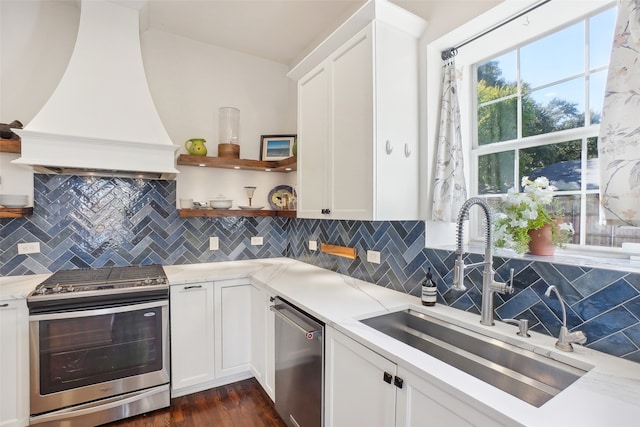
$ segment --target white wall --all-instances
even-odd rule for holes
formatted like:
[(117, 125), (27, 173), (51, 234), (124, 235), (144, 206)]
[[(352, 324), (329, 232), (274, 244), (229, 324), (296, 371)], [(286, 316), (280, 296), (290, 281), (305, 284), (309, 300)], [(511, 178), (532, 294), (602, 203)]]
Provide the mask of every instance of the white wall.
[[(149, 30), (141, 35), (143, 60), (150, 90), (160, 116), (174, 144), (183, 145), (188, 138), (201, 137), (206, 138), (209, 155), (217, 156), (218, 107), (234, 106), (240, 109), (240, 141), (242, 158), (259, 159), (260, 134), (296, 133), (296, 102), (295, 83), (286, 78), (287, 66), (248, 55), (201, 43), (155, 30)], [(53, 92), (65, 69), (74, 46), (79, 20), (79, 10), (74, 2), (2, 0), (0, 4), (0, 122), (8, 123), (16, 119), (27, 125)], [(255, 203), (266, 203), (267, 192), (277, 184), (295, 184), (296, 174), (267, 173), (187, 167), (179, 167), (178, 196), (204, 200), (222, 193), (236, 200), (235, 204), (247, 204), (243, 185), (257, 185)], [(31, 194), (32, 179), (28, 169), (9, 163), (16, 155), (0, 153), (0, 191), (6, 193)], [(182, 147), (179, 153), (187, 153)]]
[[(17, 119), (26, 125), (35, 115), (53, 92), (65, 69), (72, 52), (79, 23), (79, 9), (69, 2), (41, 2), (35, 1), (1, 0), (0, 5), (0, 123), (9, 123)], [(0, 153), (0, 192), (7, 194), (29, 194), (31, 206), (33, 202), (33, 181), (31, 168), (13, 164), (9, 161), (19, 158), (17, 154)]]
[(67, 2), (54, 2), (2, 0), (0, 6), (2, 19), (0, 29), (0, 94), (0, 122), (8, 123), (17, 118), (25, 125), (39, 110), (53, 92), (66, 68), (74, 46), (79, 22), (79, 8)]
[[(161, 118), (173, 142), (181, 146), (180, 153), (186, 153), (183, 144), (187, 139), (201, 137), (207, 140), (208, 155), (217, 157), (218, 119), (218, 108), (231, 105), (240, 109), (240, 125), (239, 138), (241, 158), (260, 159), (260, 134), (296, 133), (296, 108), (295, 83), (286, 77), (288, 66), (155, 30), (149, 30), (142, 35), (143, 58), (151, 93)], [(295, 173), (290, 174), (226, 170), (179, 166), (178, 195), (196, 200), (207, 200), (220, 194), (234, 199), (234, 205), (247, 203), (243, 187), (247, 185), (256, 185), (255, 203), (266, 204), (267, 192), (277, 184), (295, 184)]]

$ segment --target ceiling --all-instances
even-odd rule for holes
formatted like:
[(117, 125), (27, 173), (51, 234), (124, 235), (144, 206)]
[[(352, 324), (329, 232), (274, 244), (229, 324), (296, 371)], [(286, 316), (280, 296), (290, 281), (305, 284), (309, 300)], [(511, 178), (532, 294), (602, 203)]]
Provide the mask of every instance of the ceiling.
[[(144, 27), (156, 29), (289, 65), (293, 65), (365, 3), (365, 0), (149, 0)], [(433, 39), (473, 18), (502, 1), (498, 0), (389, 0), (394, 3), (429, 21), (428, 33)]]

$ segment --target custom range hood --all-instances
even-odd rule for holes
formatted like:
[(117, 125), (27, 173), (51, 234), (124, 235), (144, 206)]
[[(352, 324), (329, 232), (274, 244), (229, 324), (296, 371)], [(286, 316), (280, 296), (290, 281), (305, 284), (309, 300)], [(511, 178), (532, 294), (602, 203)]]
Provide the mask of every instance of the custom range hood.
[(12, 162), (19, 164), (32, 165), (36, 172), (86, 175), (132, 177), (151, 179), (173, 179), (178, 172), (175, 168), (175, 152), (178, 147), (172, 144), (156, 110), (147, 84), (141, 53), (139, 29), (139, 12), (146, 2), (130, 1), (82, 0), (80, 22), (76, 43), (68, 66), (58, 86), (46, 104), (24, 129), (15, 131), (22, 137), (22, 156)]

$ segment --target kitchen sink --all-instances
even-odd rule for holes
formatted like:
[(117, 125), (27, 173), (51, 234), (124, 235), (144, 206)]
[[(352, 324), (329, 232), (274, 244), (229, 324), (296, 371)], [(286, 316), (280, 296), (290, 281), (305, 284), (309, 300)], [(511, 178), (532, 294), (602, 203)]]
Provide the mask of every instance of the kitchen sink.
[(361, 322), (381, 332), (434, 357), (506, 392), (538, 408), (573, 383), (588, 371), (529, 351), (496, 339), (432, 317), (411, 309), (360, 320)]

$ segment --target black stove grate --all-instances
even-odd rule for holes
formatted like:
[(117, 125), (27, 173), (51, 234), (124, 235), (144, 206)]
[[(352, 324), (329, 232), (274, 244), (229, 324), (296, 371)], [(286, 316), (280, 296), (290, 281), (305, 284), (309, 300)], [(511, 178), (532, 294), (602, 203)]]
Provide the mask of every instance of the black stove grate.
[(75, 286), (86, 285), (97, 285), (117, 282), (120, 283), (133, 282), (148, 278), (167, 278), (161, 265), (150, 265), (148, 266), (116, 267), (94, 269), (62, 270), (54, 273), (47, 279), (40, 284), (44, 286), (55, 285), (71, 285)]
[(85, 285), (106, 283), (112, 268), (104, 268), (102, 269), (70, 270), (62, 270), (56, 272), (40, 284), (44, 286), (61, 284), (59, 285)]
[(27, 297), (27, 303), (30, 314), (81, 310), (91, 308), (108, 307), (126, 304), (163, 300), (168, 298), (168, 281), (163, 268), (159, 265), (149, 265), (151, 266), (117, 267), (94, 269), (62, 270), (55, 273), (38, 285)]
[(112, 267), (106, 283), (116, 282), (133, 281), (150, 278), (166, 277), (163, 268), (159, 265), (151, 265), (147, 266), (125, 267)]

